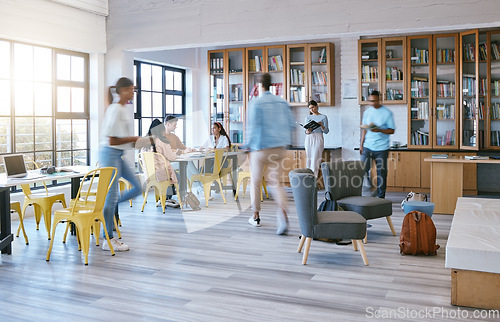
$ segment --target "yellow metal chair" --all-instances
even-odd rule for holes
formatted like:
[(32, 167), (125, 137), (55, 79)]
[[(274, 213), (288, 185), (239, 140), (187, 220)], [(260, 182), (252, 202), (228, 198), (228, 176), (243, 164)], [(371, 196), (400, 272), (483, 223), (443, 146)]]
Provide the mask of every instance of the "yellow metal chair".
[[(238, 146), (232, 144), (226, 153), (225, 157), (224, 157), (226, 162), (224, 162), (226, 166), (221, 168), (220, 175), (220, 177), (222, 181), (223, 187), (227, 187), (227, 177), (229, 174), (231, 181), (231, 183), (234, 184), (233, 173), (233, 163), (235, 160), (229, 158), (228, 153), (232, 152), (236, 152), (238, 150)], [(225, 194), (225, 189), (224, 192)]]
[[(27, 235), (25, 231), (23, 220), (23, 214), (21, 210), (21, 206), (19, 202), (11, 202), (10, 205), (10, 213), (17, 212), (19, 216), (20, 222), (19, 226), (22, 229), (26, 244), (27, 245), (29, 244)], [(19, 237), (19, 229), (18, 231), (15, 237)]]
[[(204, 189), (204, 193), (206, 205), (207, 208), (210, 195), (211, 186), (213, 182), (217, 182), (219, 186), (221, 195), (225, 204), (226, 202), (222, 188), (222, 184), (220, 178), (221, 167), (224, 163), (226, 155), (223, 153), (227, 150), (223, 149), (216, 149), (212, 151), (207, 153), (204, 158), (202, 162), (201, 173), (199, 174), (192, 175), (190, 182), (188, 179), (189, 186), (189, 190), (192, 191), (192, 185), (194, 181), (198, 181), (202, 183)], [(207, 159), (214, 159), (212, 172), (206, 173), (204, 172)]]
[[(237, 200), (241, 184), (243, 184), (243, 196), (244, 198), (248, 182), (251, 176), (251, 175), (250, 171), (242, 171), (238, 173), (238, 180), (236, 192), (235, 196), (235, 200)], [(262, 189), (263, 189), (267, 199), (269, 199), (269, 197), (268, 193), (264, 176), (263, 176), (262, 180), (261, 191), (261, 201), (263, 201), (263, 196)]]
[[(83, 250), (85, 265), (88, 265), (88, 257), (90, 241), (90, 234), (92, 227), (96, 233), (95, 223), (102, 223), (104, 228), (105, 235), (112, 255), (114, 255), (114, 251), (107, 232), (103, 213), (103, 209), (108, 190), (116, 178), (117, 169), (113, 167), (106, 167), (93, 170), (87, 173), (82, 180), (82, 183), (87, 179), (90, 179), (90, 184), (86, 191), (87, 193), (85, 197), (82, 197), (82, 184), (80, 186), (77, 196), (71, 207), (55, 211), (52, 227), (52, 237), (54, 237), (57, 224), (61, 222), (74, 223), (76, 228), (79, 250)], [(89, 196), (88, 192), (97, 184), (95, 202), (87, 202)], [(51, 239), (49, 248), (47, 252), (46, 260), (49, 261), (55, 237)], [(98, 176), (100, 180), (93, 180)], [(98, 233), (94, 236), (99, 239)]]
[(159, 163), (161, 167), (164, 167), (168, 174), (167, 162), (166, 158), (162, 154), (154, 152), (143, 152), (139, 154), (139, 163), (147, 178), (145, 182), (146, 186), (144, 190), (144, 198), (142, 207), (141, 212), (143, 212), (146, 204), (149, 191), (151, 188), (155, 188), (155, 194), (159, 196), (163, 212), (165, 214), (166, 198), (166, 194), (169, 186), (173, 185), (175, 186), (179, 204), (182, 211), (183, 207), (182, 202), (179, 193), (179, 187), (177, 183), (173, 183), (168, 179), (161, 182), (157, 180), (156, 173), (155, 162)]
[[(63, 193), (49, 193), (48, 189), (44, 182), (42, 182), (45, 188), (45, 192), (37, 193), (32, 193), (29, 184), (25, 184), (21, 185), (22, 190), (25, 196), (23, 204), (22, 213), (22, 217), (25, 218), (25, 211), (28, 206), (34, 206), (34, 211), (36, 223), (36, 228), (38, 231), (40, 221), (43, 213), (44, 222), (48, 234), (48, 238), (50, 241), (51, 237), (50, 233), (51, 221), (52, 207), (54, 203), (61, 203), (64, 208), (66, 207), (65, 197)], [(17, 235), (19, 235), (21, 224), (17, 231)], [(36, 169), (39, 166), (34, 162)]]

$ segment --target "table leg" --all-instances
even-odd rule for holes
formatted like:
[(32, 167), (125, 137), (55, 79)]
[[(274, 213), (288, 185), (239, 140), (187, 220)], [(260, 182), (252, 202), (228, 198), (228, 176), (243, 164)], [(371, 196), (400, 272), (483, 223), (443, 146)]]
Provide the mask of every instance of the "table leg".
[[(71, 200), (76, 199), (76, 197), (77, 197), (80, 185), (80, 181), (81, 177), (73, 177), (75, 178), (71, 178)], [(74, 223), (71, 223), (70, 226), (70, 233), (71, 235), (75, 235), (76, 233), (76, 229)]]
[(10, 202), (10, 195), (9, 186), (4, 188), (0, 188), (0, 248), (2, 254), (11, 254), (12, 250), (12, 246), (11, 244), (13, 240), (13, 235), (11, 232), (11, 225)]
[(231, 156), (232, 160), (232, 182), (233, 194), (233, 198), (236, 194), (236, 190), (238, 179), (238, 159), (237, 155), (233, 155), (235, 156)]
[(180, 198), (184, 200), (184, 198), (187, 192), (187, 167), (188, 161), (180, 161), (179, 164), (179, 181), (178, 179), (179, 185), (179, 192)]
[(431, 200), (435, 205), (434, 213), (445, 214), (453, 214), (456, 206), (457, 199), (462, 196), (463, 190), (463, 163), (443, 162), (431, 162)]

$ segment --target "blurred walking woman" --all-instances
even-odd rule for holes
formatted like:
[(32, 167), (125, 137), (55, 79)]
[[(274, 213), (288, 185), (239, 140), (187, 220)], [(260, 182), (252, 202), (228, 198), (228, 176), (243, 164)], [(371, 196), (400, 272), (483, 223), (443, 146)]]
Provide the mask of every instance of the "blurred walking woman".
[(310, 113), (305, 120), (305, 125), (312, 120), (322, 125), (314, 130), (308, 129), (306, 131), (305, 143), (305, 147), (307, 158), (306, 167), (312, 170), (317, 178), (320, 165), (324, 148), (324, 139), (323, 134), (329, 133), (328, 120), (327, 116), (319, 113), (318, 110), (318, 103), (314, 100), (309, 101), (309, 102), (309, 109)]
[[(141, 186), (133, 170), (122, 157), (126, 150), (133, 149), (139, 138), (138, 136), (133, 136), (133, 124), (132, 113), (127, 106), (129, 101), (134, 98), (134, 86), (132, 81), (128, 78), (122, 77), (117, 82), (115, 86), (116, 92), (119, 96), (119, 101), (113, 104), (113, 98), (110, 87), (109, 92), (109, 98), (110, 104), (106, 110), (102, 125), (102, 133), (100, 153), (100, 164), (104, 167), (115, 167), (118, 169), (116, 179), (113, 183), (108, 192), (103, 210), (107, 229), (112, 244), (115, 251), (126, 251), (130, 248), (125, 244), (113, 238), (114, 219), (115, 211), (118, 203), (132, 198), (142, 193)], [(132, 188), (119, 197), (118, 180), (121, 176), (132, 184)], [(108, 245), (105, 241), (102, 245), (103, 250), (110, 250)]]

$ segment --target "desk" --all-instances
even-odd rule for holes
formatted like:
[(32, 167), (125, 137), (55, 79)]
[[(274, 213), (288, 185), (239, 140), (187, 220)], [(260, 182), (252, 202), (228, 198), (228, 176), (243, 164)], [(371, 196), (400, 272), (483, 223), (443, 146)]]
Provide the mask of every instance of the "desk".
[[(174, 160), (169, 162), (179, 162), (179, 194), (183, 199), (187, 191), (187, 168), (188, 162), (193, 161), (197, 161), (202, 160), (205, 156), (207, 152), (197, 152), (193, 153), (188, 153), (180, 156)], [(236, 186), (238, 175), (238, 155), (242, 155), (248, 153), (244, 151), (239, 152), (229, 152), (227, 158), (232, 160), (233, 178), (232, 187), (234, 196), (236, 193)]]
[(455, 206), (458, 198), (462, 196), (463, 192), (463, 165), (470, 163), (483, 163), (500, 164), (500, 160), (489, 159), (487, 160), (469, 160), (462, 157), (450, 157), (445, 159), (431, 158), (425, 158), (424, 161), (431, 162), (431, 200), (435, 205), (434, 213), (445, 214), (453, 214), (455, 210)]
[[(73, 170), (77, 172), (63, 172), (47, 175), (34, 179), (7, 179), (6, 174), (0, 174), (0, 223), (1, 227), (0, 234), (0, 247), (1, 253), (7, 254), (11, 254), (11, 243), (13, 240), (13, 235), (11, 232), (10, 196), (9, 187), (40, 182), (65, 179), (71, 179), (71, 198), (76, 198), (80, 184), (80, 178), (84, 176), (89, 171), (93, 169), (93, 167), (85, 166), (74, 166), (72, 167), (65, 167)], [(35, 170), (31, 172), (39, 173), (39, 170)]]

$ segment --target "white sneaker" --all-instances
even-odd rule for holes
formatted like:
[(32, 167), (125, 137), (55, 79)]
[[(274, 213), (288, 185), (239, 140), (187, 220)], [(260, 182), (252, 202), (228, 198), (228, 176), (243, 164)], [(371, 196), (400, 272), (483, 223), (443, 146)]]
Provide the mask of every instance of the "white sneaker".
[[(129, 250), (129, 246), (121, 242), (114, 238), (111, 238), (110, 241), (114, 250), (115, 251), (119, 252), (123, 251), (127, 251)], [(106, 240), (104, 240), (102, 246), (102, 250), (106, 251), (110, 251), (109, 245), (108, 244)]]
[(172, 199), (168, 199), (167, 201), (166, 199), (166, 206), (174, 208), (179, 208), (180, 206), (180, 204), (176, 201)]
[(251, 216), (250, 216), (248, 221), (250, 225), (254, 226), (255, 227), (259, 227), (261, 226), (260, 222), (260, 218), (254, 219), (253, 215)]

